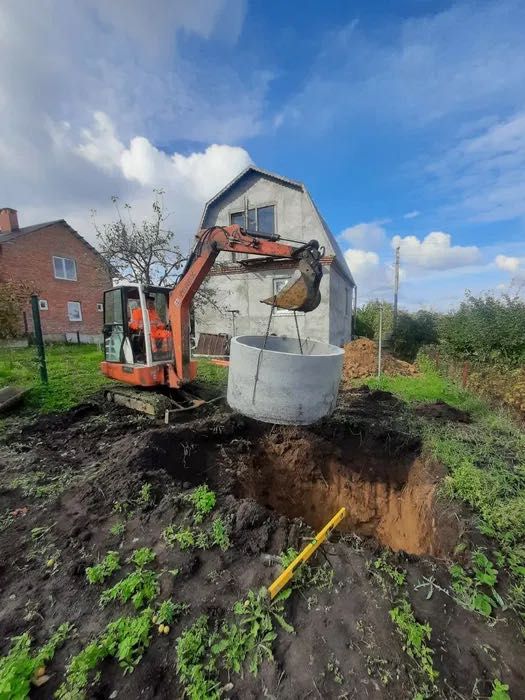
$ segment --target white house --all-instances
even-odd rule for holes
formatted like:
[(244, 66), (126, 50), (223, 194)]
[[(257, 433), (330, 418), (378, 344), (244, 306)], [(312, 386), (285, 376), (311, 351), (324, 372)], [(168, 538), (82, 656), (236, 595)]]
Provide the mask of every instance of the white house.
[[(317, 239), (325, 251), (322, 258), (323, 276), (320, 287), (322, 300), (320, 306), (314, 311), (297, 315), (301, 337), (309, 337), (341, 346), (351, 339), (353, 293), (355, 283), (336, 240), (315, 205), (305, 185), (250, 165), (207, 203), (202, 214), (201, 228), (237, 223), (246, 228), (245, 221), (247, 213), (249, 231), (276, 233), (283, 238), (301, 242)], [(208, 284), (215, 290), (218, 310), (209, 305), (195, 312), (195, 329), (197, 337), (200, 333), (263, 334), (267, 327), (271, 307), (259, 302), (278, 292), (292, 274), (293, 263), (286, 260), (273, 262), (270, 266), (261, 267), (265, 258), (245, 255), (221, 253), (210, 275)], [(297, 335), (293, 313), (285, 310), (275, 310), (270, 332), (280, 335)]]

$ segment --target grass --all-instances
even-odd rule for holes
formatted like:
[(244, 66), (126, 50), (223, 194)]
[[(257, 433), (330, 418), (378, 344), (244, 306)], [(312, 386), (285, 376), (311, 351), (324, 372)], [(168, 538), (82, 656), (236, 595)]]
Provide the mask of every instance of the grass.
[[(31, 389), (24, 401), (24, 407), (44, 413), (66, 411), (111, 382), (100, 372), (99, 365), (103, 358), (102, 352), (95, 345), (52, 344), (46, 346), (46, 359), (49, 381), (47, 385), (41, 384), (35, 348), (0, 348), (0, 388), (10, 385), (15, 385)], [(225, 389), (227, 381), (228, 369), (224, 367), (219, 367), (206, 360), (200, 360), (198, 364), (198, 382), (207, 385), (213, 392)]]
[(99, 365), (103, 358), (98, 348), (92, 345), (46, 345), (46, 358), (49, 382), (46, 387), (40, 380), (35, 348), (0, 348), (0, 388), (12, 384), (32, 389), (25, 400), (25, 405), (32, 409), (36, 409), (44, 413), (67, 410), (82, 401), (108, 383), (107, 378), (100, 373)]
[[(441, 377), (428, 359), (423, 358), (420, 364), (421, 374), (414, 377), (385, 377), (367, 380), (368, 386), (390, 391), (409, 403), (442, 400), (455, 407), (469, 412), (473, 421), (469, 424), (421, 421), (421, 429), (425, 453), (443, 464), (449, 470), (441, 489), (444, 495), (463, 501), (473, 510), (477, 527), (484, 534), (494, 538), (496, 553), (502, 561), (511, 578), (509, 605), (525, 617), (525, 433), (503, 409), (491, 407), (484, 401)], [(471, 599), (473, 609), (488, 611), (488, 601), (480, 598), (481, 592), (473, 587)], [(490, 598), (494, 600), (494, 591), (490, 589)]]

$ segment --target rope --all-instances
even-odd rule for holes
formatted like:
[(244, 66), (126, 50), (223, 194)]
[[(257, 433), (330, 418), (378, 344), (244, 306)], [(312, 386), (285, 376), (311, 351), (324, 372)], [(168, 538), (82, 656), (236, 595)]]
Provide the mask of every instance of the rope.
[(297, 335), (299, 344), (300, 350), (301, 355), (303, 355), (303, 351), (301, 339), (299, 329), (296, 312), (294, 309), (294, 317)]
[(259, 374), (260, 365), (262, 357), (262, 354), (266, 346), (269, 335), (271, 324), (272, 319), (275, 307), (276, 297), (274, 294), (274, 302), (271, 306), (267, 327), (263, 345), (259, 353), (256, 371), (253, 391), (252, 396), (252, 404), (255, 403), (255, 398), (256, 390)]

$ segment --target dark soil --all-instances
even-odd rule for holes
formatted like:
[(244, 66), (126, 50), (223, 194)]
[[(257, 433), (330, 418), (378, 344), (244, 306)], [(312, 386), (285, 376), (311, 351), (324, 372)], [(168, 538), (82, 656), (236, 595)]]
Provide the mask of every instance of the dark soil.
[[(448, 565), (464, 529), (461, 517), (436, 496), (436, 485), (442, 477), (442, 469), (421, 459), (419, 438), (404, 404), (388, 393), (361, 389), (343, 393), (335, 415), (311, 428), (283, 428), (257, 424), (218, 407), (213, 415), (168, 427), (99, 401), (84, 404), (64, 414), (42, 418), (29, 425), (12, 423), (0, 449), (0, 514), (17, 512), (0, 532), (0, 641), (2, 654), (9, 649), (9, 639), (27, 630), (41, 644), (61, 622), (70, 621), (77, 629), (49, 666), (50, 682), (31, 692), (34, 698), (51, 698), (63, 678), (68, 658), (101, 632), (110, 620), (134, 610), (117, 606), (99, 608), (100, 587), (87, 585), (84, 570), (111, 549), (119, 549), (123, 561), (136, 547), (151, 546), (157, 554), (156, 570), (163, 571), (161, 597), (189, 603), (192, 610), (165, 636), (156, 635), (133, 674), (124, 675), (114, 661), (102, 663), (100, 680), (88, 692), (91, 698), (181, 698), (182, 692), (177, 677), (175, 639), (202, 612), (219, 621), (248, 590), (269, 585), (280, 571), (275, 556), (290, 546), (298, 548), (343, 505), (349, 511), (340, 531), (316, 558), (321, 564), (326, 556), (335, 571), (333, 589), (295, 591), (286, 603), (287, 617), (297, 634), (280, 631), (275, 647), (275, 663), (265, 662), (258, 676), (233, 676), (225, 696), (233, 698), (413, 698), (422, 678), (414, 661), (402, 649), (403, 642), (388, 616), (397, 594), (374, 564), (384, 544), (392, 549), (391, 562), (407, 570), (407, 592), (418, 621), (430, 623), (434, 663), (440, 675), (436, 697), (488, 697), (495, 677), (509, 683), (512, 698), (524, 697), (523, 643), (517, 622), (508, 610), (495, 627), (436, 589), (428, 600), (428, 589), (415, 587), (427, 576), (446, 588), (449, 582)], [(205, 481), (218, 493), (217, 509), (231, 524), (232, 547), (224, 553), (218, 549), (185, 551), (167, 546), (160, 534), (169, 525), (184, 522), (185, 510), (179, 495)], [(123, 538), (109, 533), (111, 526), (125, 518), (117, 512), (127, 501), (129, 513)], [(153, 502), (137, 506), (141, 485), (151, 483)], [(45, 496), (35, 494), (35, 486), (49, 486)], [(181, 569), (177, 578), (168, 573), (175, 568)]]
[(471, 415), (467, 412), (451, 406), (445, 402), (441, 401), (437, 401), (433, 403), (422, 404), (416, 407), (415, 413), (420, 416), (442, 422), (454, 422), (470, 424), (471, 422)]

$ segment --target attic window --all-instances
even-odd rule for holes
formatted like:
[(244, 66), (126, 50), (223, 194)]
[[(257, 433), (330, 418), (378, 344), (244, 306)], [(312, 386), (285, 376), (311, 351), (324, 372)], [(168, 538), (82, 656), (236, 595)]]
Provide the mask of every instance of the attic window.
[(246, 227), (245, 218), (245, 211), (230, 214), (230, 224), (236, 224), (248, 230), (252, 231), (271, 234), (275, 233), (275, 205), (269, 205), (260, 207), (248, 209), (248, 221)]
[(77, 272), (75, 259), (53, 256), (54, 275), (56, 279), (60, 279), (73, 281), (77, 281)]

